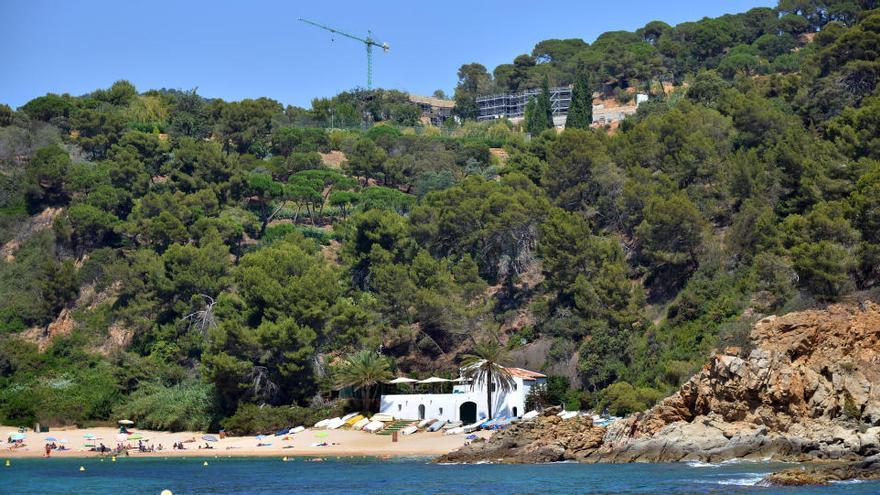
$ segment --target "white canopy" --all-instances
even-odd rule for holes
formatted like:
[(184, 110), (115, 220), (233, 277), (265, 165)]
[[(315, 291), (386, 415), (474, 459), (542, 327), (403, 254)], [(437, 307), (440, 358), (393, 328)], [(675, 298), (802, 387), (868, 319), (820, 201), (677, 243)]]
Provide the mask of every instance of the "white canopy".
[(393, 384), (414, 383), (419, 381), (411, 378), (401, 376), (387, 382), (389, 384)]
[(436, 377), (431, 377), (424, 380), (421, 380), (416, 383), (423, 384), (427, 384), (440, 383), (451, 382), (452, 380)]

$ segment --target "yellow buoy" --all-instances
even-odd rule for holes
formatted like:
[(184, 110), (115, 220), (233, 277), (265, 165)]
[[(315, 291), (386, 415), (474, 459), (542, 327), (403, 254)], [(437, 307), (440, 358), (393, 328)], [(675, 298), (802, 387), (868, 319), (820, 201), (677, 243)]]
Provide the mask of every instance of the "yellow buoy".
[(284, 456), (282, 460), (285, 462), (289, 461), (288, 460), (288, 457), (286, 456)]
[(85, 471), (85, 470), (84, 466), (80, 466), (79, 471), (81, 472)]
[(8, 467), (12, 466), (11, 465), (10, 459), (9, 461), (8, 458), (5, 462), (5, 466)]
[(112, 462), (116, 462), (116, 456), (112, 456), (111, 459)]
[(159, 494), (162, 495), (173, 495), (173, 494), (170, 490), (166, 489)]
[(206, 461), (204, 461), (203, 466), (208, 466), (208, 462)]

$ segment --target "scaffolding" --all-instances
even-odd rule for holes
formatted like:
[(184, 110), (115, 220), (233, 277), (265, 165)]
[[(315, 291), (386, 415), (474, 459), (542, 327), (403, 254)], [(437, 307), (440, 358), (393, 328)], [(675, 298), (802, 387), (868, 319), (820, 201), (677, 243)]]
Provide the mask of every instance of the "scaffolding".
[[(477, 97), (478, 114), (477, 119), (481, 121), (502, 118), (520, 118), (524, 116), (525, 108), (529, 101), (533, 97), (537, 98), (541, 91), (540, 87), (513, 94), (496, 94)], [(568, 86), (550, 88), (550, 97), (552, 116), (557, 117), (566, 116), (570, 105), (572, 88)]]

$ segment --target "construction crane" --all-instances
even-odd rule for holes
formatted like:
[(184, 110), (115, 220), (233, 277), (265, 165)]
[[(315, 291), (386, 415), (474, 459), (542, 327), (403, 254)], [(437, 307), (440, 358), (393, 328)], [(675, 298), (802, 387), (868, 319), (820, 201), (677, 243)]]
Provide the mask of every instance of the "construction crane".
[(369, 90), (372, 86), (372, 47), (375, 46), (380, 48), (387, 53), (390, 47), (387, 43), (379, 43), (372, 39), (372, 32), (368, 30), (368, 34), (365, 39), (336, 29), (328, 27), (318, 23), (300, 17), (298, 20), (305, 23), (310, 24), (317, 27), (361, 42), (365, 44), (367, 55), (367, 81), (366, 88)]

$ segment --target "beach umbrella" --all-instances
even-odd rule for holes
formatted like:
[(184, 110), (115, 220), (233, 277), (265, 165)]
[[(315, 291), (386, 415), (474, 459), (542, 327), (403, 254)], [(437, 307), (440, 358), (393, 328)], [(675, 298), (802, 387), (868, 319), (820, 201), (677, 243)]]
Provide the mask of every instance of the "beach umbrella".
[(328, 432), (324, 431), (319, 431), (315, 433), (315, 437), (320, 438), (324, 438), (328, 436)]
[(211, 435), (210, 435), (204, 435), (203, 434), (202, 439), (208, 442), (216, 442), (220, 440), (215, 436)]
[(65, 438), (61, 438), (63, 439), (58, 440), (58, 444), (59, 443), (63, 444), (68, 443), (68, 440)]
[(14, 433), (10, 435), (10, 438), (14, 441), (20, 441), (25, 439), (27, 437), (22, 433)]
[(95, 435), (91, 433), (88, 433), (83, 436), (86, 439), (95, 439), (96, 437)]
[(387, 382), (389, 384), (405, 384), (418, 382), (418, 380), (406, 377), (401, 376)]
[(142, 440), (145, 438), (140, 434), (133, 434), (128, 436), (128, 440)]
[(435, 377), (431, 377), (424, 380), (417, 381), (417, 383), (422, 384), (427, 384), (446, 383), (451, 381), (451, 380), (443, 378)]
[(130, 420), (126, 419), (123, 419), (118, 421), (118, 424), (122, 425), (126, 425), (126, 426), (130, 425), (134, 425), (134, 422)]
[(45, 438), (45, 442), (57, 442), (57, 439), (54, 437), (50, 437), (52, 436)]

